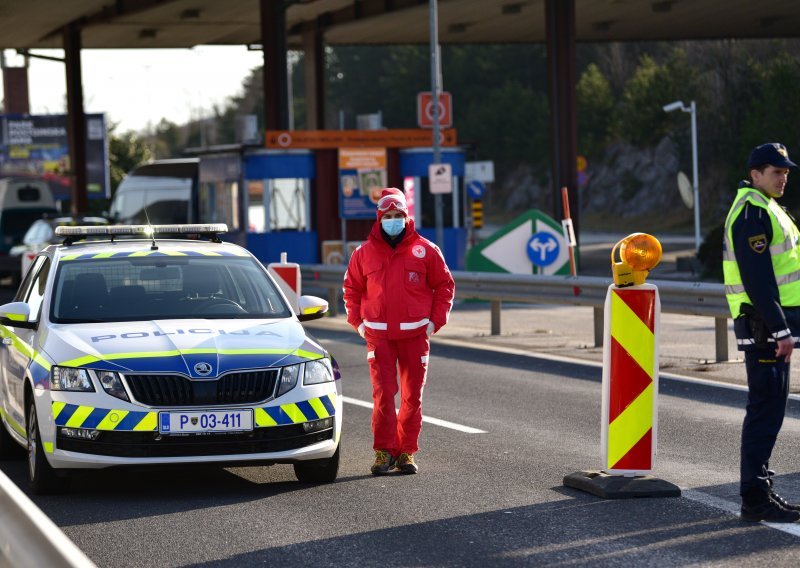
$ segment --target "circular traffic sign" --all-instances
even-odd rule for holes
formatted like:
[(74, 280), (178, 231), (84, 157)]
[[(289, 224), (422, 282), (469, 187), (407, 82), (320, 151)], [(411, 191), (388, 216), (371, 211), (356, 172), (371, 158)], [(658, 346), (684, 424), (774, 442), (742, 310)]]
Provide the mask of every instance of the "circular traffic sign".
[(558, 239), (552, 234), (543, 230), (532, 235), (527, 243), (526, 250), (528, 257), (534, 265), (541, 267), (546, 267), (553, 263), (558, 258), (560, 246)]

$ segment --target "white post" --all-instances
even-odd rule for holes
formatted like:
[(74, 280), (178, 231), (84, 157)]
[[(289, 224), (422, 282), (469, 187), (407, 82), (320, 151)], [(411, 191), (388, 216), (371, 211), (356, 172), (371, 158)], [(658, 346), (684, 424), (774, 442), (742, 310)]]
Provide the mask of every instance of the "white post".
[(693, 170), (693, 186), (694, 208), (695, 240), (695, 245), (696, 251), (699, 251), (700, 245), (700, 219), (699, 196), (698, 169), (697, 136), (696, 105), (695, 101), (693, 100), (690, 107), (691, 119), (692, 148)]
[[(439, 97), (441, 90), (441, 84), (438, 35), (438, 15), (437, 0), (429, 0), (429, 9), (431, 68), (431, 84), (433, 129), (432, 133), (433, 139), (433, 164), (441, 164), (440, 147), (440, 130)], [(436, 243), (442, 251), (444, 251), (443, 210), (442, 196), (437, 193), (434, 197), (436, 236)]]

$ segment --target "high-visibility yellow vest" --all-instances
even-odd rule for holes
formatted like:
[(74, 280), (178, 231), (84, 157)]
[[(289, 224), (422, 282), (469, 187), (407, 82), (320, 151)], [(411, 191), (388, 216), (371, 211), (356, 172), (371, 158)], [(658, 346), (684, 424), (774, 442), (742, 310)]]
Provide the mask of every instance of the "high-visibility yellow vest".
[(732, 316), (735, 320), (740, 315), (742, 303), (752, 303), (744, 289), (733, 246), (732, 227), (734, 222), (747, 203), (765, 210), (770, 217), (772, 229), (772, 238), (769, 244), (769, 251), (778, 287), (781, 306), (800, 306), (800, 232), (790, 217), (774, 199), (751, 187), (744, 187), (739, 190), (727, 216), (724, 230), (723, 271), (726, 296)]

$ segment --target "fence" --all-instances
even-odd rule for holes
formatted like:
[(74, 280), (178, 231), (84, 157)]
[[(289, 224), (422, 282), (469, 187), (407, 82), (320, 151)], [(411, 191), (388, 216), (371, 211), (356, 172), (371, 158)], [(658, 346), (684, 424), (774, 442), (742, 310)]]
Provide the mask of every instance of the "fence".
[[(603, 334), (604, 303), (611, 280), (606, 278), (585, 276), (571, 277), (522, 275), (457, 271), (452, 273), (456, 283), (456, 297), (460, 299), (482, 299), (490, 302), (491, 316), (491, 335), (501, 334), (502, 302), (573, 305), (591, 307), (594, 311), (594, 340), (597, 347), (602, 346)], [(661, 301), (662, 313), (668, 313), (712, 317), (715, 321), (715, 349), (717, 362), (728, 360), (728, 344), (727, 340), (729, 312), (722, 284), (652, 280), (648, 282), (657, 286)], [(340, 265), (302, 265), (303, 291), (318, 289), (325, 290), (332, 315), (336, 315), (340, 299), (345, 267)]]

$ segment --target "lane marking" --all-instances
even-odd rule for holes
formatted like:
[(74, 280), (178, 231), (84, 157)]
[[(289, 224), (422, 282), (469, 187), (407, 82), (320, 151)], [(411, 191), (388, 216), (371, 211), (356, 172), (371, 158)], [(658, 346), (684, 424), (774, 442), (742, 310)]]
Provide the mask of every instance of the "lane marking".
[[(740, 504), (695, 490), (682, 490), (682, 496), (690, 500), (722, 511), (740, 517)], [(766, 522), (752, 523), (742, 521), (744, 526), (751, 524), (761, 524), (794, 536), (800, 537), (800, 525), (791, 523), (770, 523)]]
[[(423, 415), (422, 420), (423, 422), (471, 434), (480, 434), (487, 433), (486, 431), (467, 426), (444, 420)], [(341, 396), (342, 401), (353, 405), (371, 409), (373, 408), (373, 403), (345, 396)]]

